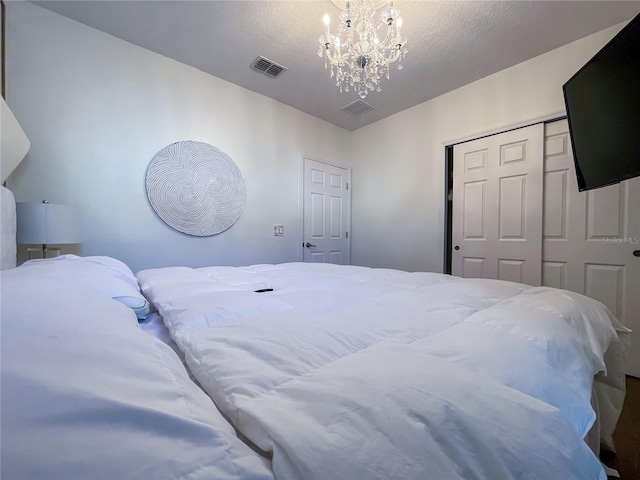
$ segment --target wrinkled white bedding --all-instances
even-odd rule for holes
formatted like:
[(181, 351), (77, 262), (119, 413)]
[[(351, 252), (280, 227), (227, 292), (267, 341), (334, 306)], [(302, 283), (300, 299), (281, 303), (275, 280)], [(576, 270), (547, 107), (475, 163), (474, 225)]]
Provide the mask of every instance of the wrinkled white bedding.
[(16, 267), (16, 256), (17, 252), (16, 235), (17, 224), (15, 199), (12, 192), (3, 186), (0, 186), (0, 270)]
[(1, 273), (2, 364), (2, 409), (1, 478), (6, 479), (59, 479), (64, 480), (113, 479), (251, 479), (260, 480), (273, 478), (269, 462), (254, 452), (238, 438), (234, 430), (216, 409), (211, 399), (191, 381), (179, 359), (169, 347), (141, 331), (133, 311), (105, 294), (73, 282), (25, 274), (37, 270), (18, 267)]
[[(498, 281), (464, 279), (432, 273), (411, 273), (382, 269), (296, 263), (245, 267), (169, 268), (146, 270), (136, 274), (142, 290), (159, 311), (195, 377), (240, 432), (261, 449), (273, 453), (273, 468), (277, 478), (403, 478), (468, 478), (606, 479), (598, 460), (582, 440), (595, 420), (591, 397), (594, 374), (604, 369), (604, 352), (617, 337), (609, 311), (598, 302), (570, 292)], [(254, 293), (265, 287), (274, 291)]]

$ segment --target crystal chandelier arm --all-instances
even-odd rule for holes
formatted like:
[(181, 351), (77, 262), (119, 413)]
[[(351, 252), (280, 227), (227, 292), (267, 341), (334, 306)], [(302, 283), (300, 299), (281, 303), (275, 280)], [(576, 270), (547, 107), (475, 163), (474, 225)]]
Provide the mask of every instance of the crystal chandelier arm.
[(399, 49), (392, 49), (394, 50), (390, 50), (389, 55), (385, 58), (387, 63), (390, 64), (395, 63), (400, 57), (401, 53)]
[(389, 48), (390, 44), (393, 42), (395, 42), (395, 38), (397, 38), (397, 36), (392, 25), (388, 26), (384, 40), (379, 44), (385, 49)]
[(384, 41), (380, 43), (386, 49), (398, 43), (397, 41), (401, 36), (400, 32), (402, 24), (402, 18), (398, 17), (399, 11), (392, 6), (390, 11), (383, 12), (381, 19), (381, 23), (387, 25), (386, 35)]
[(319, 45), (320, 45), (318, 53), (319, 57), (326, 57), (331, 63), (335, 63), (336, 61), (334, 54), (332, 52), (332, 46), (335, 48), (333, 48), (339, 55), (339, 42), (336, 50), (336, 42), (337, 38), (329, 33), (329, 27), (327, 24), (327, 32), (323, 35), (319, 37)]

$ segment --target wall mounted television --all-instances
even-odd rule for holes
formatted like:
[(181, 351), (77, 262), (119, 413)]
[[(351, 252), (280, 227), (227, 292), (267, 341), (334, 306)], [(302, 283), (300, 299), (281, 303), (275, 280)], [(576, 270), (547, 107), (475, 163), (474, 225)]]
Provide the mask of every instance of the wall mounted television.
[(580, 191), (611, 185), (640, 175), (640, 13), (628, 24), (563, 86), (563, 90), (578, 182), (578, 187)]

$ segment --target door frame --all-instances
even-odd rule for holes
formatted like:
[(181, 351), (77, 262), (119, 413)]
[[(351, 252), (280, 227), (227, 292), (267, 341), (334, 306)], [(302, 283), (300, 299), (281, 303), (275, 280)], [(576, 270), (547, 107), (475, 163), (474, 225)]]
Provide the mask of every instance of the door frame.
[(351, 247), (352, 243), (351, 226), (351, 214), (352, 210), (351, 205), (352, 193), (352, 167), (339, 164), (334, 162), (330, 162), (310, 155), (301, 154), (300, 159), (298, 164), (299, 168), (298, 176), (299, 180), (298, 191), (299, 198), (298, 207), (298, 251), (297, 258), (299, 262), (304, 262), (304, 205), (304, 187), (305, 159), (307, 159), (333, 167), (338, 168), (345, 169), (347, 173), (347, 180), (348, 186), (346, 221), (346, 228), (349, 233), (347, 240), (350, 262), (351, 264)]

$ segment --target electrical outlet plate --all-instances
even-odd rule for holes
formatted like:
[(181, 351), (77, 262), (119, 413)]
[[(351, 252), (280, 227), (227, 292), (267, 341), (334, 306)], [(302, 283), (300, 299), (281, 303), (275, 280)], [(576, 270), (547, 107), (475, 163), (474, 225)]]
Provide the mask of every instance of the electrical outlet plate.
[(282, 225), (277, 225), (275, 226), (274, 227), (274, 236), (283, 236), (284, 234), (284, 226)]

